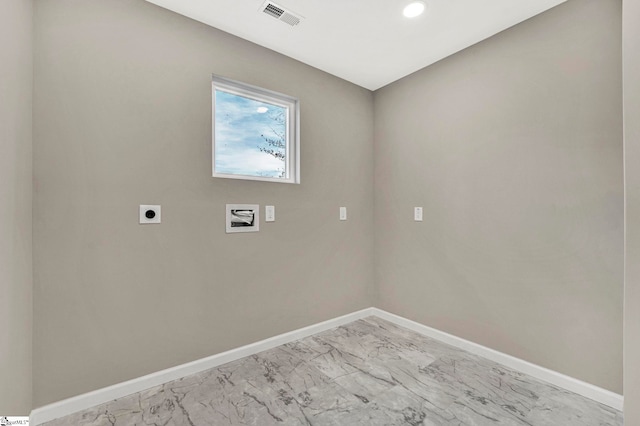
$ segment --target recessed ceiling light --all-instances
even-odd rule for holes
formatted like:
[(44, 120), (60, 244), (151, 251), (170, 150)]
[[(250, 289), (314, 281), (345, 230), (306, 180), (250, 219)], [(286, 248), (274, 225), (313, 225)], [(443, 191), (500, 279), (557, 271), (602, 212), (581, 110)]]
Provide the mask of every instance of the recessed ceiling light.
[(258, 113), (262, 114), (267, 112), (268, 110), (268, 108), (266, 107), (258, 107), (257, 110)]
[(418, 16), (422, 14), (424, 11), (426, 6), (424, 2), (422, 1), (414, 1), (406, 6), (403, 11), (404, 16), (409, 18), (413, 18)]

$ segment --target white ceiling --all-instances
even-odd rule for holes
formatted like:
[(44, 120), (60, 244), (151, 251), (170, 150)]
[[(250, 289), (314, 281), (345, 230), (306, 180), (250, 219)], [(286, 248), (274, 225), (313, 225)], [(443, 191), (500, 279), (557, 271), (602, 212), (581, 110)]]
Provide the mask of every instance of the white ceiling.
[(305, 18), (299, 25), (292, 27), (260, 11), (264, 0), (146, 0), (155, 4), (276, 51), (371, 90), (377, 89), (566, 1), (559, 0), (426, 0), (428, 10), (418, 18), (407, 19), (401, 13), (408, 0), (274, 0), (275, 3)]

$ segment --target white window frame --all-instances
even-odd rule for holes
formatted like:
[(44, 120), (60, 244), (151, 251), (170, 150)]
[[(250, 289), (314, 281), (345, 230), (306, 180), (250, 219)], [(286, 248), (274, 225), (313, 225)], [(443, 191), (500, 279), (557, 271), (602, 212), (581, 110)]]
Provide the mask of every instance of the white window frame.
[[(290, 96), (219, 76), (214, 74), (212, 78), (212, 177), (235, 179), (300, 184), (300, 107), (298, 99)], [(285, 157), (285, 177), (279, 178), (222, 173), (216, 171), (215, 125), (216, 121), (216, 90), (217, 90), (287, 108), (287, 121)]]

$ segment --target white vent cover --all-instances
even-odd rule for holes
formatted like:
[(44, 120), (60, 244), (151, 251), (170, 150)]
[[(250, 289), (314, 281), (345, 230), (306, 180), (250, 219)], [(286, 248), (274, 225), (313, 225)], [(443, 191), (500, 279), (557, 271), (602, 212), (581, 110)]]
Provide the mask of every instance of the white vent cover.
[(260, 11), (279, 20), (292, 26), (296, 26), (305, 18), (292, 12), (277, 4), (268, 0), (261, 6)]

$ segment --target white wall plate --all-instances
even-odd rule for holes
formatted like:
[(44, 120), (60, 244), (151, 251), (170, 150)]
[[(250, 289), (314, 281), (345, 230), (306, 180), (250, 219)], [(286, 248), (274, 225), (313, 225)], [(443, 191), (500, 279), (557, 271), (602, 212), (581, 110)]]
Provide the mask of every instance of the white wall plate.
[(161, 205), (140, 205), (139, 210), (139, 224), (161, 224)]

